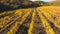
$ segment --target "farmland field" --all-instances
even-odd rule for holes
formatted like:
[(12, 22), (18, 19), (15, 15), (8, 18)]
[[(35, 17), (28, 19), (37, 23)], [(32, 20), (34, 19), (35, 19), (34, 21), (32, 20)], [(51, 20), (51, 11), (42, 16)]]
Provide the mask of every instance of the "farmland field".
[(42, 6), (42, 7), (28, 8), (22, 9), (18, 9), (10, 11), (5, 12), (7, 11), (5, 11), (0, 13), (0, 34), (60, 34), (60, 6)]

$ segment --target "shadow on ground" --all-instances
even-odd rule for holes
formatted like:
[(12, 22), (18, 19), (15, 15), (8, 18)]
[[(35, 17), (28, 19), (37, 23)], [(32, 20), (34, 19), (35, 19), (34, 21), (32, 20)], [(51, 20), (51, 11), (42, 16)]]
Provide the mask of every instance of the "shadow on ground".
[(26, 8), (24, 9), (28, 8), (32, 8), (41, 6), (37, 4), (27, 5), (21, 5), (17, 7), (8, 6), (1, 3), (0, 4), (0, 13), (6, 11), (7, 11), (11, 10), (9, 11), (19, 9), (23, 9)]

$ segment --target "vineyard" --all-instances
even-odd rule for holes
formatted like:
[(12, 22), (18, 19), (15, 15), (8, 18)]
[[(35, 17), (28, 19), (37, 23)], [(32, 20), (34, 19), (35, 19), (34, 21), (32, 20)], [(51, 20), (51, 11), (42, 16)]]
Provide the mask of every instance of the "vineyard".
[(54, 6), (43, 6), (41, 7), (30, 8), (18, 9), (5, 12), (7, 11), (5, 11), (0, 13), (0, 34), (60, 34), (60, 7)]

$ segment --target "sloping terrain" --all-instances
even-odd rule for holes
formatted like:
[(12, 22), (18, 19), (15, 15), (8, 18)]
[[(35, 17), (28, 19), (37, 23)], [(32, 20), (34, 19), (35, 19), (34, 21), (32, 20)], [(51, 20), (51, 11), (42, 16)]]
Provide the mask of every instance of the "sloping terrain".
[(59, 7), (55, 6), (44, 6), (40, 7), (31, 8), (19, 9), (6, 12), (5, 11), (1, 13), (0, 14), (0, 34), (60, 34), (60, 7), (58, 6)]

